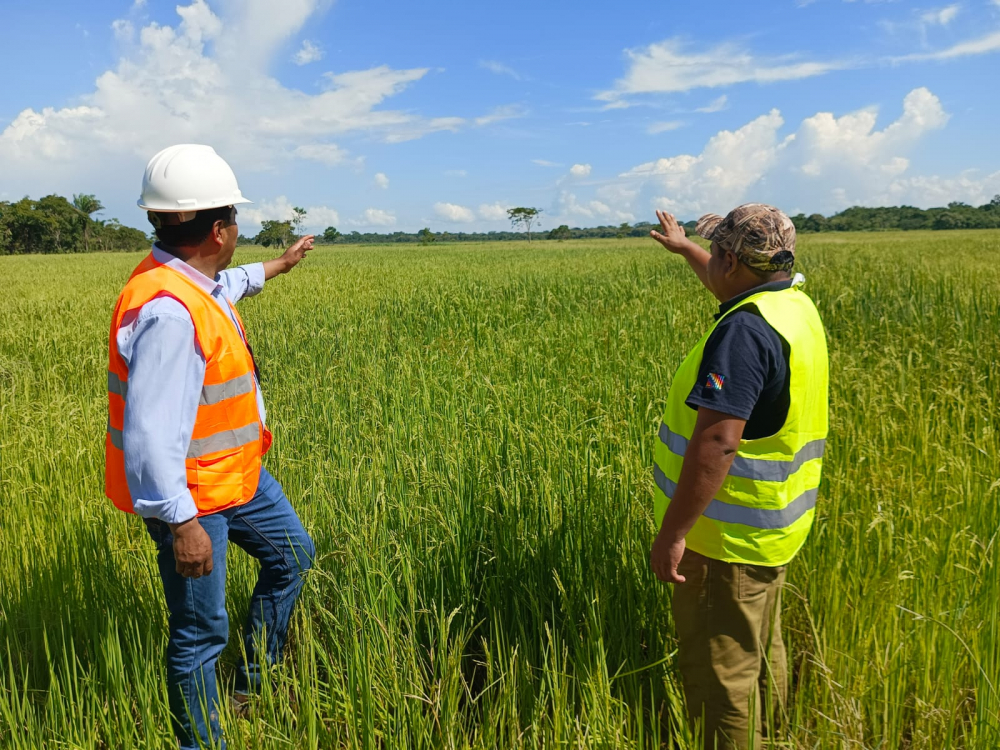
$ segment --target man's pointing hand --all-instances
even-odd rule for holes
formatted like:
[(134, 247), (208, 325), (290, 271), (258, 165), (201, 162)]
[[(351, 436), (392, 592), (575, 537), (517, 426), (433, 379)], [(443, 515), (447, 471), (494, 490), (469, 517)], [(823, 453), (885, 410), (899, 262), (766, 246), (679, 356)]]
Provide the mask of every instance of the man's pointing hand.
[(289, 271), (293, 268), (305, 257), (307, 252), (313, 248), (314, 240), (314, 235), (307, 235), (302, 237), (293, 244), (278, 258), (264, 263), (265, 279), (269, 280), (275, 276)]

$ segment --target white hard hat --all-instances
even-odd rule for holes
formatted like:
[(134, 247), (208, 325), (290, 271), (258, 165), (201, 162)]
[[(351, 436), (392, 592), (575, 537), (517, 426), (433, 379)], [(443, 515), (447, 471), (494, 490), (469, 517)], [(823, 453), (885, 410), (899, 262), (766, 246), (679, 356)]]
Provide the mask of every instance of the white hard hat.
[(212, 147), (206, 145), (180, 144), (166, 148), (155, 155), (149, 162), (144, 173), (141, 196), (137, 203), (140, 208), (153, 212), (191, 214), (178, 217), (182, 222), (193, 218), (196, 211), (252, 202), (242, 196), (233, 172), (228, 163), (219, 156)]

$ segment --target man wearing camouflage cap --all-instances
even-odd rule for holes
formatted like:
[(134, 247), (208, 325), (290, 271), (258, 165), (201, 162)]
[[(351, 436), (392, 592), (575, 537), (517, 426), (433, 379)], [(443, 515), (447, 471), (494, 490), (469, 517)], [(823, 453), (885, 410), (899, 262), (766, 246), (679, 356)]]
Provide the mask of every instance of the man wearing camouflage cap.
[(786, 566), (802, 546), (812, 525), (828, 426), (828, 362), (825, 333), (814, 303), (800, 288), (805, 278), (792, 272), (795, 259), (795, 227), (786, 215), (774, 207), (747, 203), (725, 216), (707, 215), (698, 221), (696, 232), (712, 243), (709, 253), (690, 240), (672, 215), (657, 211), (662, 231), (650, 234), (667, 249), (685, 258), (700, 280), (721, 303), (714, 322), (680, 366), (671, 385), (655, 451), (654, 508), (659, 531), (650, 554), (651, 567), (661, 581), (674, 584), (672, 608), (679, 644), (678, 659), (692, 724), (701, 724), (705, 748), (757, 748), (764, 728), (773, 732), (784, 711), (787, 687), (786, 656), (781, 634), (780, 605)]

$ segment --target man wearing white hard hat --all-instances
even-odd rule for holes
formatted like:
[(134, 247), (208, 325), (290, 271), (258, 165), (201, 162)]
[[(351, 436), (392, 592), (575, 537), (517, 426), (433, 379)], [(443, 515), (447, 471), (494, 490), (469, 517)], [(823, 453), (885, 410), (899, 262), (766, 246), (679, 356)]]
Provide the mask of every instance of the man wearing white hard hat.
[(232, 541), (260, 561), (261, 569), (251, 602), (245, 641), (246, 660), (237, 671), (233, 705), (243, 707), (259, 686), (267, 665), (280, 661), (291, 613), (316, 550), (279, 484), (261, 464), (271, 444), (257, 366), (235, 303), (260, 292), (266, 280), (292, 269), (313, 245), (312, 235), (301, 238), (277, 259), (227, 270), (238, 238), (236, 205), (247, 203), (228, 164), (208, 145), (176, 145), (157, 153), (146, 167), (139, 207), (145, 209), (159, 239), (124, 287), (114, 310), (109, 343), (109, 416), (106, 443), (106, 494), (120, 510), (141, 515), (158, 549), (158, 564), (169, 614), (167, 680), (172, 722), (182, 749), (224, 745), (219, 726), (219, 692), (214, 668), (229, 636), (225, 592), (227, 542)]

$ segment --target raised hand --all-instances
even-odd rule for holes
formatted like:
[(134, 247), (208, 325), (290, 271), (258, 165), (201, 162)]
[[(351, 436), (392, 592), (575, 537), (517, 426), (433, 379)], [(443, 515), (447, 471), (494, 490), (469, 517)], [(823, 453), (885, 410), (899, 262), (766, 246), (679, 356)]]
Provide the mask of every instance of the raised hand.
[(691, 249), (692, 242), (686, 238), (685, 230), (677, 221), (675, 217), (665, 211), (657, 210), (656, 215), (661, 227), (662, 232), (651, 230), (650, 235), (662, 245), (672, 252), (681, 254)]

